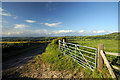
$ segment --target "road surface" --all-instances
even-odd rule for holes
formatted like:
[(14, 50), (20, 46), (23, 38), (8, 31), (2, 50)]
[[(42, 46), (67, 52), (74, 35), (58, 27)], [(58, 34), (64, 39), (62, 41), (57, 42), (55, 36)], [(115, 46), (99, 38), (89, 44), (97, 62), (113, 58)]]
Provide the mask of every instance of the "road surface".
[(26, 63), (30, 60), (32, 59), (39, 54), (42, 54), (40, 53), (44, 52), (45, 48), (47, 47), (48, 43), (42, 43), (44, 44), (36, 45), (29, 48), (31, 49), (28, 50), (29, 49), (25, 49), (29, 51), (22, 50), (24, 51), (22, 52), (23, 53), (19, 55), (6, 61), (2, 63), (2, 69), (3, 77), (7, 77), (8, 73), (10, 75), (12, 75), (17, 69), (18, 68)]

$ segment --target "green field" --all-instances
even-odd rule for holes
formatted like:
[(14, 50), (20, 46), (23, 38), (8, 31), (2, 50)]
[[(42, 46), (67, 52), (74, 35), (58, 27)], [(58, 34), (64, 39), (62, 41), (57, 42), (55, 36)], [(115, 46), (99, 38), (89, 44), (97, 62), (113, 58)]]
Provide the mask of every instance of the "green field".
[(28, 37), (12, 37), (14, 38), (10, 37), (3, 37), (1, 42), (0, 43), (2, 43), (2, 48), (3, 50), (10, 49), (15, 49), (19, 48), (28, 47), (35, 44), (40, 43), (45, 43), (50, 42), (57, 37), (40, 37), (32, 38), (34, 37), (28, 38), (30, 37), (26, 38)]
[(82, 36), (84, 37), (80, 36), (82, 37), (76, 36), (67, 37), (67, 42), (76, 43), (80, 45), (91, 47), (96, 48), (98, 48), (98, 44), (103, 44), (104, 46), (104, 51), (110, 52), (114, 52), (119, 53), (120, 51), (119, 50), (120, 48), (118, 47), (118, 43), (120, 40), (118, 34), (119, 33), (115, 33), (111, 34), (98, 36)]

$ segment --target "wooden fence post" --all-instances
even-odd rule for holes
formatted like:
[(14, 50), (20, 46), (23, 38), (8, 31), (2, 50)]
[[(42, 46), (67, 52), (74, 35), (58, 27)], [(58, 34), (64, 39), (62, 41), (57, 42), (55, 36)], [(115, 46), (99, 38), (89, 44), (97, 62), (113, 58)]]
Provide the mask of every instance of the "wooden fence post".
[[(112, 78), (116, 78), (117, 78), (114, 73), (106, 57), (102, 50), (101, 49), (100, 53), (102, 57), (103, 58), (106, 65), (108, 69), (110, 74), (111, 74)], [(114, 79), (116, 80), (118, 79)]]
[(103, 48), (103, 44), (98, 44), (98, 48), (97, 61), (97, 68), (103, 68), (103, 59), (100, 53), (100, 50), (103, 50), (104, 46)]
[(59, 46), (59, 51), (61, 47), (61, 42), (60, 44), (61, 40), (58, 40)]

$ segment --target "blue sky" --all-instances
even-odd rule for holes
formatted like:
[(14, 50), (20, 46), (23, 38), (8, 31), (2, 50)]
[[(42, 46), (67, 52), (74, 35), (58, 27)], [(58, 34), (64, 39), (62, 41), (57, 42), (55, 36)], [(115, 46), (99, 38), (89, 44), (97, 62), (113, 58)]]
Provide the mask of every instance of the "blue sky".
[(116, 2), (3, 2), (2, 4), (2, 8), (0, 8), (0, 10), (2, 13), (3, 14), (0, 13), (1, 16), (2, 14), (2, 36), (7, 37), (35, 37), (62, 36), (77, 36), (94, 35), (109, 34), (107, 33), (117, 32), (118, 30), (118, 3)]

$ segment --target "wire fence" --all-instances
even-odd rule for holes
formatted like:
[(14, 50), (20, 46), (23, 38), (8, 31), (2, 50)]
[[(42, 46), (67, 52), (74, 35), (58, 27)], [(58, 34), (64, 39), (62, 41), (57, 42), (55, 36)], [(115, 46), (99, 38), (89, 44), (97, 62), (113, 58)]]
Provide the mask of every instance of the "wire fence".
[(97, 62), (97, 56), (96, 58), (97, 54), (97, 49), (95, 48), (88, 47), (76, 44), (65, 42), (64, 40), (62, 41), (59, 40), (59, 47), (60, 51), (64, 53), (65, 55), (69, 56), (80, 65), (85, 68), (88, 68), (92, 70), (93, 72), (95, 68), (96, 70), (97, 64), (96, 66)]

